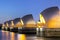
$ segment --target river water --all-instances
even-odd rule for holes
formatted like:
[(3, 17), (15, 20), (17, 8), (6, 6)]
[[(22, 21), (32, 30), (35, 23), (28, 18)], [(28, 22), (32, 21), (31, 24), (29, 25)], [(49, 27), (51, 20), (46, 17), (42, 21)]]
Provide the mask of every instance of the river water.
[(24, 34), (20, 34), (12, 32), (5, 31), (1, 30), (0, 33), (0, 40), (60, 40), (60, 38), (50, 38), (38, 37), (34, 35), (28, 35), (28, 36)]

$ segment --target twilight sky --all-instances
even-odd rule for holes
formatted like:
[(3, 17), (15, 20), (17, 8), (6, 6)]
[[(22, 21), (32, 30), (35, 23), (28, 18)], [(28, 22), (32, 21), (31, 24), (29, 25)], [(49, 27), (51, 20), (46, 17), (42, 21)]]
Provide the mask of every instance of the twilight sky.
[(24, 16), (24, 15), (31, 14), (33, 15), (35, 21), (38, 21), (39, 20), (39, 16), (40, 12), (41, 12), (45, 9), (49, 7), (56, 6), (58, 6), (60, 9), (60, 0), (1, 0), (3, 1), (0, 0), (0, 23), (2, 23), (8, 20), (9, 20), (20, 17), (20, 18)]

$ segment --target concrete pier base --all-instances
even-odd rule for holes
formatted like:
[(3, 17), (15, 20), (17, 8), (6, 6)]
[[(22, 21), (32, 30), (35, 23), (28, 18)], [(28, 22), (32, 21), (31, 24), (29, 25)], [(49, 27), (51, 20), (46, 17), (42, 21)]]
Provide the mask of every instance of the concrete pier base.
[(18, 31), (18, 33), (27, 34), (36, 34), (36, 28), (32, 28), (22, 27), (24, 28), (19, 28)]
[(60, 37), (60, 28), (46, 28), (45, 31), (45, 37)]
[(45, 33), (44, 28), (36, 28), (36, 33), (37, 37), (44, 37), (45, 35)]
[(10, 28), (8, 26), (7, 31), (10, 31)]
[(18, 27), (18, 33), (22, 34), (22, 27)]
[(18, 31), (18, 27), (13, 27), (15, 28), (10, 28), (10, 32), (14, 32), (17, 33)]
[(7, 31), (8, 27), (5, 27), (5, 31)]

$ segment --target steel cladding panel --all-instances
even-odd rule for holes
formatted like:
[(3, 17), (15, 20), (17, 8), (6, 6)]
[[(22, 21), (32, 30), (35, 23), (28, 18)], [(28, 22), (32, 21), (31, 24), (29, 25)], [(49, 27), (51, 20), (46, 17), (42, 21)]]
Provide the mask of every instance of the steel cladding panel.
[(60, 16), (57, 15), (60, 15), (59, 12), (59, 8), (57, 7), (51, 7), (46, 9), (42, 12), (41, 13), (43, 16), (46, 22), (46, 26), (49, 28), (60, 28), (59, 21), (60, 23), (59, 19), (60, 20), (59, 16), (60, 18)]
[(14, 24), (18, 24), (16, 23), (20, 22), (20, 18), (17, 18), (13, 20)]
[(25, 27), (27, 23), (27, 26), (29, 24), (34, 25), (35, 23), (35, 22), (33, 18), (32, 14), (28, 14), (30, 15), (27, 15), (23, 17), (22, 18), (22, 19)]
[(58, 10), (59, 12), (59, 8), (57, 7), (52, 7), (48, 8), (41, 12), (41, 13), (43, 16), (46, 22), (54, 15), (57, 14)]

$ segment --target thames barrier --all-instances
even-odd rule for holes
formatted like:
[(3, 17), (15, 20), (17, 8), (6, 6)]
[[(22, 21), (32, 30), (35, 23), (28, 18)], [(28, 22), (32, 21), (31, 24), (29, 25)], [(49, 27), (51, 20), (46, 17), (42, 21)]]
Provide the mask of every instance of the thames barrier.
[(58, 7), (51, 7), (49, 8), (48, 8), (43, 11), (39, 14), (39, 21), (35, 22), (32, 14), (30, 14), (26, 15), (21, 18), (17, 18), (12, 20), (7, 21), (2, 24), (2, 28), (1, 29), (6, 31), (18, 33), (22, 34), (26, 34), (31, 35), (29, 34), (36, 35), (39, 37), (60, 37), (60, 11)]

